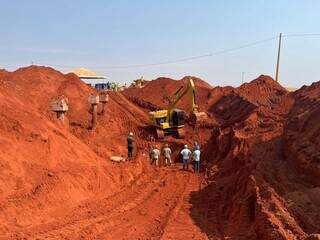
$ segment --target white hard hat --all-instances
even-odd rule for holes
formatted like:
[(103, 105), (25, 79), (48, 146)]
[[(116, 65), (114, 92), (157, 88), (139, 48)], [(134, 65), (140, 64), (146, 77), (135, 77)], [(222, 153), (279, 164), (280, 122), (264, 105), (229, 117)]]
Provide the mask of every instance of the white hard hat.
[(188, 148), (188, 146), (186, 145), (184, 145), (184, 148)]
[(131, 132), (128, 134), (131, 136), (133, 136), (133, 133)]

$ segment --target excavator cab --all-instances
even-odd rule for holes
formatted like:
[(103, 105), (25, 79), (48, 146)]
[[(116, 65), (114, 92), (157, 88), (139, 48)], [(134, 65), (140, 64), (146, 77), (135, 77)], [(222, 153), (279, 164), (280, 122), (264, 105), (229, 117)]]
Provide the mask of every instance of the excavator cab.
[(185, 111), (178, 109), (174, 109), (171, 114), (171, 122), (170, 122), (172, 126), (181, 126), (185, 124), (186, 115)]

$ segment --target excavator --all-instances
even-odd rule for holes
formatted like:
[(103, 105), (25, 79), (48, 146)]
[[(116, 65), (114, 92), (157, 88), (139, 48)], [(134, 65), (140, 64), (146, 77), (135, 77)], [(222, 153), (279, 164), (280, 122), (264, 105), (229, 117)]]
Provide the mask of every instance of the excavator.
[(198, 107), (196, 104), (196, 99), (195, 92), (196, 90), (194, 82), (190, 77), (187, 84), (185, 87), (181, 86), (176, 92), (169, 100), (169, 103), (166, 109), (149, 112), (149, 116), (152, 124), (156, 129), (157, 138), (160, 139), (164, 138), (165, 135), (169, 135), (174, 134), (179, 138), (185, 138), (184, 126), (186, 119), (186, 112), (180, 109), (176, 108), (176, 104), (187, 94), (189, 98), (189, 103), (191, 107), (190, 117), (192, 118), (195, 123), (198, 113)]

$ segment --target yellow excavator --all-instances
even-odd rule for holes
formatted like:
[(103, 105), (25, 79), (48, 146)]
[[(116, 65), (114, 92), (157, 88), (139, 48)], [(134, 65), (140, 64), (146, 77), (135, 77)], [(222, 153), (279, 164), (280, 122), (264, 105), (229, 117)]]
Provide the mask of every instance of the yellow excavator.
[(167, 109), (149, 112), (151, 123), (156, 129), (157, 138), (162, 139), (165, 135), (174, 134), (179, 138), (184, 138), (184, 126), (186, 119), (186, 112), (180, 109), (176, 109), (176, 104), (186, 95), (188, 95), (191, 109), (190, 115), (196, 122), (196, 118), (198, 111), (196, 103), (196, 97), (195, 95), (196, 89), (193, 81), (190, 77), (186, 86), (187, 87), (180, 87), (173, 96), (169, 99), (169, 103)]

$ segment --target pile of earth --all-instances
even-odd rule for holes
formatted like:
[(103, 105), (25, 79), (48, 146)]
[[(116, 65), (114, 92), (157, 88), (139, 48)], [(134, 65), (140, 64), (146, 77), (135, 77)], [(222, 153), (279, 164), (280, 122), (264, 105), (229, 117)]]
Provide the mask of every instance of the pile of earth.
[[(293, 94), (295, 101), (293, 106), (290, 111), (285, 127), (285, 139), (286, 157), (294, 167), (295, 170), (303, 176), (305, 180), (313, 184), (318, 187), (320, 186), (320, 127), (319, 123), (320, 119), (320, 82), (317, 82), (308, 87), (304, 86)], [(318, 194), (318, 201), (320, 202), (319, 193)]]
[(286, 96), (288, 92), (271, 78), (267, 76), (262, 75), (249, 83), (246, 83), (219, 98), (220, 99), (210, 106), (209, 111), (219, 122), (221, 126), (226, 126), (233, 125), (245, 128), (247, 131), (251, 128), (259, 131), (263, 129), (273, 128), (276, 123), (282, 123), (288, 108), (290, 105), (290, 100), (283, 96)]
[[(130, 88), (124, 91), (124, 95), (130, 98), (134, 98), (144, 102), (150, 103), (155, 106), (159, 108), (164, 108), (168, 105), (170, 97), (174, 95), (180, 88), (184, 87), (188, 84), (189, 78), (192, 78), (195, 84), (196, 88), (196, 101), (199, 107), (199, 110), (202, 111), (206, 109), (206, 106), (211, 103), (207, 101), (211, 96), (212, 87), (204, 81), (195, 77), (187, 76), (179, 80), (174, 80), (169, 78), (161, 77), (154, 80), (148, 82), (142, 89), (136, 88)], [(183, 109), (190, 110), (189, 99), (187, 96), (177, 103), (177, 107)]]
[[(126, 156), (126, 137), (129, 131), (140, 133), (139, 128), (143, 128), (147, 120), (145, 113), (120, 94), (111, 94), (106, 113), (98, 116), (98, 124), (94, 131), (90, 130), (90, 106), (88, 102), (89, 94), (97, 92), (89, 87), (73, 74), (65, 75), (53, 69), (44, 67), (32, 66), (10, 72), (0, 71), (0, 182), (0, 235), (20, 229), (30, 225), (44, 224), (88, 199), (110, 196), (132, 181), (142, 172), (144, 163), (138, 163), (133, 166), (129, 166), (122, 164), (115, 166), (108, 158), (113, 155)], [(69, 99), (69, 106), (64, 125), (56, 119), (56, 114), (50, 111), (50, 99), (63, 95)]]
[[(237, 239), (303, 239), (314, 236), (320, 232), (320, 197), (320, 189), (316, 184), (320, 172), (316, 170), (318, 150), (316, 151), (317, 144), (315, 140), (318, 128), (312, 127), (303, 129), (298, 127), (306, 123), (295, 117), (302, 112), (314, 113), (317, 107), (311, 93), (310, 95), (307, 89), (304, 96), (311, 96), (311, 100), (301, 103), (301, 92), (290, 94), (276, 82), (265, 76), (260, 76), (259, 78), (236, 89), (232, 93), (222, 97), (217, 103), (212, 106), (212, 113), (221, 124), (213, 131), (212, 137), (205, 147), (205, 154), (207, 162), (207, 186), (198, 194), (194, 198), (194, 210), (207, 209), (221, 225), (221, 229), (212, 229), (203, 224), (203, 228), (213, 236), (227, 236)], [(304, 180), (306, 174), (314, 182)], [(303, 121), (312, 120), (316, 121), (314, 116), (310, 119), (306, 117)], [(202, 203), (201, 198), (206, 198), (209, 203)], [(292, 119), (296, 119), (296, 123), (292, 123)], [(309, 164), (305, 164), (306, 158)], [(298, 167), (299, 171), (295, 171)]]

